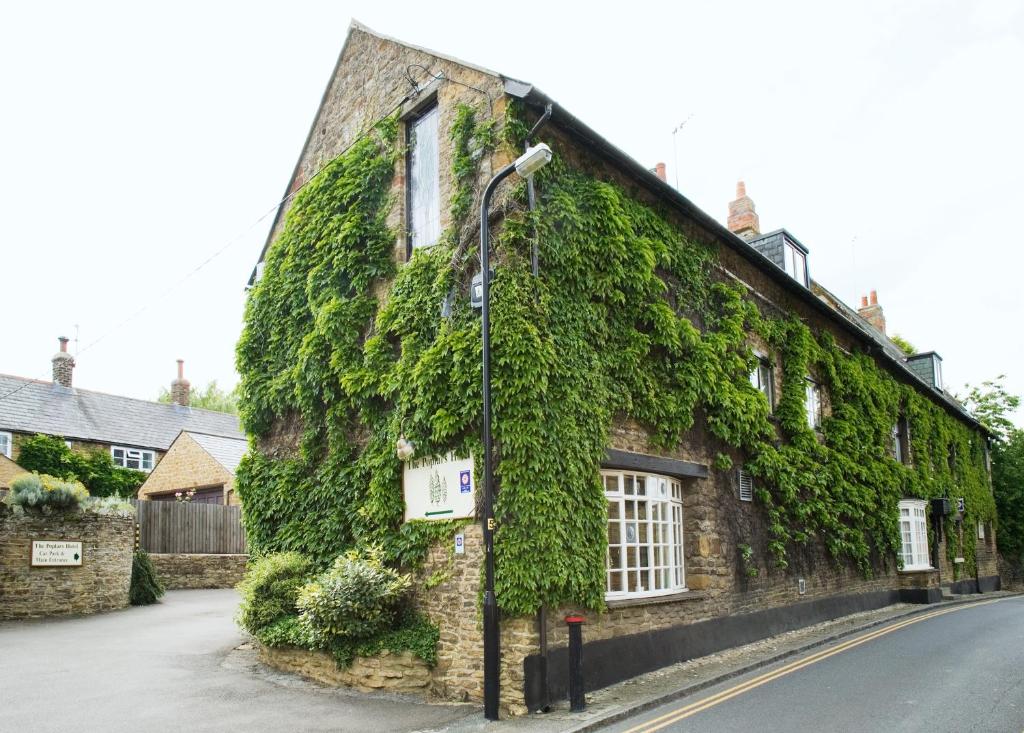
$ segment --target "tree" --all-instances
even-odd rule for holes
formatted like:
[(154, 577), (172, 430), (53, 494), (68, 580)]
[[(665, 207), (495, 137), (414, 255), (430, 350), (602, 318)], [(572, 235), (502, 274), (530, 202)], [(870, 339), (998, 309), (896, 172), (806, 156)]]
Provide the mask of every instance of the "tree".
[(1020, 397), (1008, 393), (1003, 384), (1006, 375), (999, 375), (994, 379), (985, 381), (979, 386), (964, 385), (968, 392), (965, 398), (957, 396), (966, 409), (983, 425), (994, 434), (997, 441), (1006, 441), (1016, 428), (1009, 416), (1020, 406)]
[(893, 334), (889, 336), (890, 341), (897, 345), (903, 352), (909, 355), (916, 353), (916, 347), (907, 340), (898, 334)]
[[(190, 392), (189, 405), (193, 407), (226, 413), (237, 414), (237, 408), (239, 395), (237, 386), (229, 392), (226, 392), (219, 387), (216, 380), (212, 380), (205, 388), (192, 388)], [(166, 388), (162, 388), (157, 400), (163, 403), (171, 403), (171, 392)]]
[(138, 487), (145, 481), (146, 473), (114, 465), (109, 452), (98, 450), (85, 453), (72, 451), (60, 437), (38, 434), (22, 442), (17, 463), (27, 470), (50, 475), (64, 479), (74, 479), (80, 481), (92, 496), (120, 496), (126, 498), (135, 498)]
[(1013, 429), (1005, 440), (996, 442), (993, 447), (992, 459), (993, 488), (999, 520), (998, 543), (999, 550), (1003, 557), (1018, 569), (1024, 566), (1024, 430)]

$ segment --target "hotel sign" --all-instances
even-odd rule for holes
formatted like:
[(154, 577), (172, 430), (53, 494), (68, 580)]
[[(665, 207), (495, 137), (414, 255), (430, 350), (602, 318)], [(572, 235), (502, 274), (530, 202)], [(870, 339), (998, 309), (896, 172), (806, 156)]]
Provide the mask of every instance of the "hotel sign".
[(473, 462), (471, 457), (463, 458), (452, 452), (442, 456), (433, 456), (412, 460), (403, 465), (403, 491), (405, 503), (405, 520), (419, 519), (438, 520), (457, 518), (472, 518), (475, 514), (475, 496), (473, 483)]
[(31, 545), (31, 567), (82, 566), (82, 541), (47, 540), (32, 540)]

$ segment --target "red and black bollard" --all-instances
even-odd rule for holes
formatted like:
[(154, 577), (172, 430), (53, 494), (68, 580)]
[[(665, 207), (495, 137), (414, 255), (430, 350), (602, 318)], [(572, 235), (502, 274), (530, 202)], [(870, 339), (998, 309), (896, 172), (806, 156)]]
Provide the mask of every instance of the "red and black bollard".
[(584, 711), (585, 707), (585, 696), (583, 674), (582, 645), (582, 625), (585, 619), (581, 616), (568, 616), (564, 618), (568, 626), (569, 640), (569, 686), (569, 692), (570, 710), (574, 712)]

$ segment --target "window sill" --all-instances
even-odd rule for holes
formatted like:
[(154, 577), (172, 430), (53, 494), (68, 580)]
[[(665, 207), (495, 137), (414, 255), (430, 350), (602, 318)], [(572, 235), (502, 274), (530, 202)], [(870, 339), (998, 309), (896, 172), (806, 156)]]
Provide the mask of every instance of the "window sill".
[(613, 610), (621, 608), (653, 605), (686, 601), (702, 600), (707, 598), (707, 593), (703, 591), (684, 590), (677, 592), (663, 595), (631, 598), (617, 598), (606, 601), (606, 605), (609, 610)]
[(914, 568), (898, 570), (898, 574), (902, 575), (906, 575), (923, 574), (936, 572), (936, 569), (931, 567), (924, 568)]

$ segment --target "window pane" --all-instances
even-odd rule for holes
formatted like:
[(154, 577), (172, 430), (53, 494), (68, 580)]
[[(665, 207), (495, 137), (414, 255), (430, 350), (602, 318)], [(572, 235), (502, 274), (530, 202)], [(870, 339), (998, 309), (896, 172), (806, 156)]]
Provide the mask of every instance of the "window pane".
[(438, 127), (439, 114), (438, 108), (433, 107), (410, 126), (410, 173), (409, 177), (410, 193), (410, 235), (413, 248), (435, 244), (440, 234)]

